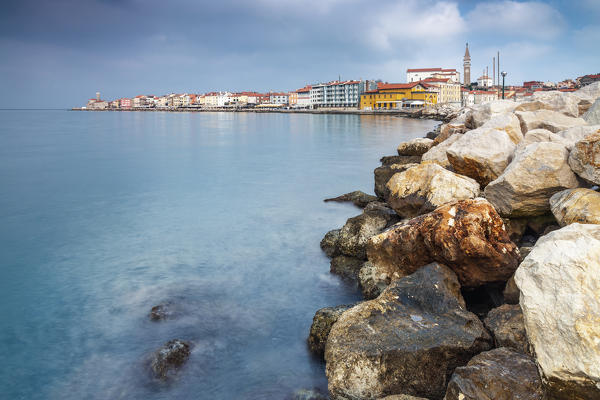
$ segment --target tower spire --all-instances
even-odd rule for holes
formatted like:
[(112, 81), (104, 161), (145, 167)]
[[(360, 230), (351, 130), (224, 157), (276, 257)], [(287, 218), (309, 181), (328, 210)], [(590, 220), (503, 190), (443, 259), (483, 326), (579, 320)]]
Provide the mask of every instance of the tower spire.
[(466, 47), (465, 54), (463, 60), (464, 74), (463, 72), (464, 81), (463, 83), (465, 86), (470, 85), (471, 81), (470, 75), (471, 59), (468, 46), (468, 43), (466, 43)]

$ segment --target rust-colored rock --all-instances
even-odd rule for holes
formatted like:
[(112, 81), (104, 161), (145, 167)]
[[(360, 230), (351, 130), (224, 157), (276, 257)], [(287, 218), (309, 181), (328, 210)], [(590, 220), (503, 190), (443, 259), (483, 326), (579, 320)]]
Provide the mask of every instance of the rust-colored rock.
[(370, 262), (375, 265), (379, 273), (386, 273), (392, 280), (411, 274), (420, 267), (435, 261), (445, 264), (456, 273), (462, 285), (466, 287), (475, 287), (488, 283), (508, 280), (518, 266), (521, 259), (517, 247), (510, 239), (505, 229), (502, 219), (487, 200), (480, 198), (469, 200), (464, 200), (442, 206), (432, 212), (395, 225), (383, 232), (370, 238), (367, 244), (367, 255)]

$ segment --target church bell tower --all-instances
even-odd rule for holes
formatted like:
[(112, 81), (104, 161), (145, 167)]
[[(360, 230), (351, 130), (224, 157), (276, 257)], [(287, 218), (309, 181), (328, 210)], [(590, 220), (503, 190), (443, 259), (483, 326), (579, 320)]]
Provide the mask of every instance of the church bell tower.
[(464, 81), (464, 85), (467, 86), (471, 84), (470, 71), (471, 63), (471, 59), (468, 46), (468, 42), (466, 45), (466, 49), (465, 54), (463, 59), (464, 75), (463, 73)]

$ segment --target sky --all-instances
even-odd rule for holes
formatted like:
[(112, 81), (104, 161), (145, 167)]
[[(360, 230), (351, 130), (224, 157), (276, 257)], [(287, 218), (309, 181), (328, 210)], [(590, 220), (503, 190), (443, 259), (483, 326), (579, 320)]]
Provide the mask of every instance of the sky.
[(444, 67), (462, 70), (462, 59), (467, 41), (472, 59), (472, 81), (479, 77), (487, 65), (492, 73), (492, 57), (500, 50), (501, 69), (507, 71), (506, 84), (520, 84), (528, 80), (558, 81), (600, 71), (600, 0), (539, 1), (331, 0), (43, 0), (2, 1), (0, 8), (0, 108), (66, 108), (82, 105), (99, 90), (105, 100), (141, 94), (196, 93), (218, 90), (290, 91), (311, 83), (341, 79), (379, 79), (389, 82), (406, 82), (406, 68)]

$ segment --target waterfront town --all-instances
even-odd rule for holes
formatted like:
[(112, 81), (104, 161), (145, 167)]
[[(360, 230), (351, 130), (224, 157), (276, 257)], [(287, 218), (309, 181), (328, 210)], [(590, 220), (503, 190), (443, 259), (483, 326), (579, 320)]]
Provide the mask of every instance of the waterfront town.
[(388, 111), (430, 107), (436, 105), (444, 105), (462, 107), (485, 103), (501, 98), (519, 100), (539, 91), (574, 91), (583, 86), (600, 80), (600, 73), (586, 75), (571, 79), (566, 79), (560, 82), (526, 81), (520, 86), (504, 86), (505, 72), (500, 69), (500, 53), (492, 58), (492, 74), (487, 65), (476, 80), (471, 80), (471, 56), (467, 43), (463, 60), (463, 77), (456, 68), (410, 68), (406, 70), (406, 81), (402, 83), (390, 83), (379, 80), (336, 80), (323, 83), (308, 84), (298, 90), (262, 93), (251, 91), (234, 92), (224, 91), (195, 94), (191, 93), (160, 95), (137, 95), (132, 98), (121, 98), (113, 100), (103, 100), (98, 91), (95, 98), (88, 99), (86, 106), (76, 109), (87, 110), (239, 110), (245, 109), (336, 110)]

